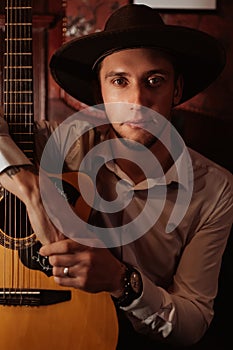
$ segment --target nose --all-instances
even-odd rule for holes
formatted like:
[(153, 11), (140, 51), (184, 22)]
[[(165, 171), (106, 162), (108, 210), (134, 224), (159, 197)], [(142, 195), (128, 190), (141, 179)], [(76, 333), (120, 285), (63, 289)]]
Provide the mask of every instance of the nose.
[(131, 94), (130, 103), (146, 107), (150, 107), (150, 97), (148, 96), (148, 92), (144, 85), (143, 87), (142, 84), (136, 84), (132, 89)]

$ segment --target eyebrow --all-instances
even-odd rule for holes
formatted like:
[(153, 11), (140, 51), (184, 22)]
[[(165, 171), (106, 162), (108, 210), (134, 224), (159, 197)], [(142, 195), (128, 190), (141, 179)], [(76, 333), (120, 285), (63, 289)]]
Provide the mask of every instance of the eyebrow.
[[(109, 71), (111, 72), (106, 73), (106, 75), (104, 77), (105, 79), (113, 77), (118, 77), (116, 76), (120, 77), (129, 76), (129, 74), (125, 72)], [(157, 73), (165, 75), (169, 74), (169, 72), (167, 70), (158, 68), (159, 69), (153, 69), (144, 73), (145, 76), (149, 76), (155, 74), (159, 74)]]
[(124, 76), (128, 76), (129, 74), (125, 72), (121, 72), (111, 71), (107, 73), (106, 73), (104, 77), (105, 79), (118, 76), (120, 77)]

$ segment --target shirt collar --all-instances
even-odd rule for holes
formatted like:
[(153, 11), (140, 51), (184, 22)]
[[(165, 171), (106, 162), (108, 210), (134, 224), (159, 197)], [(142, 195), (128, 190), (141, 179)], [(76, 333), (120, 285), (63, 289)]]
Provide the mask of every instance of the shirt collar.
[(192, 172), (192, 166), (191, 161), (188, 150), (185, 146), (174, 164), (171, 167), (165, 174), (164, 176), (155, 178), (149, 178), (135, 185), (135, 184), (123, 170), (112, 160), (106, 162), (106, 167), (120, 178), (125, 181), (135, 190), (141, 190), (151, 188), (157, 185), (169, 185), (175, 183), (182, 185), (187, 191), (189, 187), (190, 172)]

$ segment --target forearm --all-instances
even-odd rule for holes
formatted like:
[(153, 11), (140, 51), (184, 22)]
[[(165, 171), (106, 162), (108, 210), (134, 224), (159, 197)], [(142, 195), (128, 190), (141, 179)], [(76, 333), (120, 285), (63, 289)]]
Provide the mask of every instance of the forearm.
[[(30, 221), (33, 229), (38, 238), (42, 244), (47, 244), (55, 241), (60, 239), (64, 237), (54, 225), (51, 220), (44, 206), (42, 199), (41, 192), (39, 184), (39, 176), (36, 168), (32, 165), (26, 165), (22, 166), (16, 166), (8, 167), (5, 171), (0, 174), (0, 185), (8, 191), (19, 198), (26, 206)], [(47, 183), (53, 187), (54, 187), (48, 178)]]
[(27, 205), (29, 203), (38, 202), (38, 198), (40, 197), (39, 192), (39, 180), (37, 171), (34, 165), (30, 164), (26, 165), (16, 165), (8, 166), (4, 171), (0, 173), (0, 182), (1, 186), (11, 193), (16, 196)]

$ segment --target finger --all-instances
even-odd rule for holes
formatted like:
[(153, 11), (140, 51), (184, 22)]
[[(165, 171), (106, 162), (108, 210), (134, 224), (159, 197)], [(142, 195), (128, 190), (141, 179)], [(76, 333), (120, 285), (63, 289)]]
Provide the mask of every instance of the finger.
[(55, 275), (54, 280), (55, 282), (61, 286), (70, 287), (78, 289), (83, 289), (80, 283), (79, 282), (79, 277), (73, 277), (75, 278), (69, 277), (56, 277)]
[(73, 271), (72, 267), (53, 267), (53, 275), (54, 277), (63, 278), (75, 278), (76, 276), (73, 272)]
[(54, 267), (62, 267), (64, 268), (65, 266), (69, 267), (80, 262), (80, 259), (77, 254), (75, 255), (71, 254), (59, 255), (56, 254), (54, 255), (49, 256), (49, 260), (50, 264)]
[(46, 256), (50, 256), (56, 254), (63, 254), (70, 253), (76, 251), (81, 250), (81, 245), (78, 243), (70, 239), (65, 239), (63, 240), (58, 241), (48, 244), (47, 244), (41, 247), (39, 253), (42, 255)]

